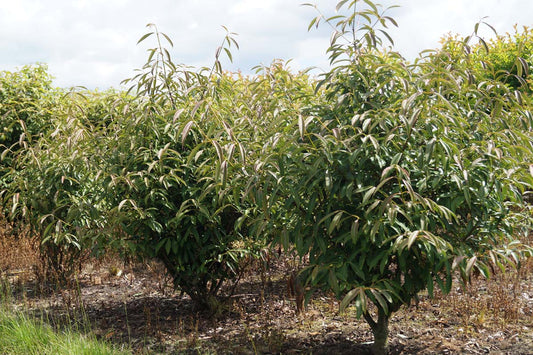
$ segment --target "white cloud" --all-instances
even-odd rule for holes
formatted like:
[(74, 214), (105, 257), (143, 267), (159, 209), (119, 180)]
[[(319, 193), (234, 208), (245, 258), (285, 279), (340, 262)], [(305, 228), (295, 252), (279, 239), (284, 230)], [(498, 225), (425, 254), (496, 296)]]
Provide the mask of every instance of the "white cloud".
[[(171, 37), (175, 45), (172, 53), (176, 62), (199, 66), (210, 66), (216, 50), (225, 34), (222, 25), (239, 34), (237, 38), (241, 49), (233, 52), (234, 64), (225, 63), (226, 68), (248, 72), (255, 64), (268, 64), (275, 58), (294, 59), (290, 66), (298, 70), (308, 66), (327, 66), (326, 51), (330, 30), (326, 25), (307, 33), (307, 25), (316, 14), (312, 8), (299, 6), (302, 2), (314, 0), (54, 0), (0, 0), (0, 70), (37, 62), (46, 62), (56, 79), (55, 84), (62, 86), (82, 85), (92, 88), (118, 87), (121, 80), (130, 76), (134, 69), (142, 66), (146, 56), (145, 49), (154, 44), (149, 41), (136, 46), (137, 41), (148, 29), (144, 26), (150, 22), (156, 23), (159, 29)], [(514, 24), (530, 25), (533, 2), (521, 0), (448, 0), (444, 1), (414, 0), (398, 0), (402, 7), (389, 12), (399, 23), (400, 28), (390, 30), (399, 51), (408, 58), (413, 58), (423, 49), (437, 47), (439, 39), (448, 32), (466, 35), (472, 31), (474, 24), (484, 16), (489, 16), (487, 21), (501, 33), (512, 31)], [(332, 13), (337, 0), (319, 0), (319, 6), (327, 13)], [(381, 0), (387, 6), (393, 1)]]
[[(533, 11), (533, 2), (520, 0), (453, 0), (439, 1), (417, 0), (403, 0), (401, 8), (395, 9), (392, 13), (399, 23), (399, 28), (391, 31), (397, 47), (406, 58), (415, 58), (422, 49), (433, 49), (438, 47), (440, 39), (448, 33), (466, 36), (471, 34), (476, 23), (482, 20), (495, 28), (500, 35), (509, 32), (513, 32), (513, 26), (517, 23), (521, 25), (532, 25), (533, 21), (530, 16)], [(488, 26), (483, 25), (479, 26), (479, 34), (484, 38), (491, 38), (495, 35)]]
[(328, 47), (330, 42), (329, 36), (324, 36), (320, 37), (313, 37), (300, 41), (297, 45), (297, 49), (295, 53), (295, 60), (293, 61), (295, 69), (303, 69), (311, 67), (315, 67), (322, 72), (327, 70), (329, 66), (329, 62), (327, 58), (324, 54), (324, 49)]

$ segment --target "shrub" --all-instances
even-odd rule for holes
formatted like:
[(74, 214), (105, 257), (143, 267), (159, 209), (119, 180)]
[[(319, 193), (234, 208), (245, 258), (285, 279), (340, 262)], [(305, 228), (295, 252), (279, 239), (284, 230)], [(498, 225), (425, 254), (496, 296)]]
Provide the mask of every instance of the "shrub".
[(14, 155), (21, 149), (25, 147), (45, 132), (51, 129), (51, 110), (58, 97), (58, 93), (51, 86), (52, 77), (48, 74), (46, 65), (37, 65), (33, 66), (25, 66), (14, 72), (0, 71), (0, 148), (2, 152), (0, 158), (0, 190), (7, 184), (5, 175), (9, 169)]
[[(136, 111), (130, 111), (119, 124), (118, 134), (110, 144), (105, 184), (108, 197), (113, 207), (110, 213), (112, 223), (127, 234), (125, 242), (138, 254), (160, 259), (174, 279), (175, 285), (190, 296), (197, 306), (214, 310), (218, 308), (220, 290), (224, 282), (237, 279), (243, 259), (253, 254), (260, 243), (249, 240), (244, 222), (246, 206), (241, 204), (242, 175), (240, 168), (247, 158), (247, 152), (237, 139), (242, 129), (236, 126), (238, 107), (246, 104), (246, 98), (239, 97), (236, 88), (247, 84), (221, 72), (218, 52), (213, 69), (203, 68), (195, 72), (184, 66), (173, 64), (166, 48), (161, 47), (161, 41), (166, 39), (171, 46), (171, 40), (151, 25), (154, 30), (140, 40), (146, 39), (152, 34), (157, 37), (158, 47), (150, 51), (149, 60), (139, 75), (131, 80), (140, 108)], [(229, 34), (223, 41), (228, 45), (236, 44)]]
[[(10, 180), (2, 195), (4, 208), (9, 212), (12, 220), (28, 225), (33, 235), (37, 235), (40, 240), (40, 250), (46, 275), (41, 275), (65, 285), (80, 268), (83, 262), (90, 255), (101, 255), (106, 248), (108, 231), (105, 213), (107, 209), (100, 178), (106, 156), (107, 148), (104, 144), (108, 133), (105, 126), (94, 126), (87, 118), (87, 110), (89, 103), (79, 93), (63, 95), (55, 108), (49, 124), (56, 127), (53, 131), (44, 132), (29, 145), (19, 151), (11, 163), (10, 169), (6, 176)], [(118, 106), (108, 108), (108, 114), (112, 116), (117, 115)]]
[[(533, 35), (529, 27), (524, 27), (522, 33), (516, 28), (513, 34), (500, 35), (493, 39), (486, 41), (477, 36), (477, 31), (480, 25), (486, 23), (480, 22), (471, 36), (462, 37), (457, 35), (444, 37), (442, 41), (442, 51), (437, 57), (451, 67), (457, 67), (458, 63), (464, 64), (462, 70), (468, 70), (472, 76), (470, 80), (474, 79), (480, 82), (485, 80), (492, 81), (500, 81), (510, 88), (524, 92), (531, 93), (531, 85), (530, 68), (533, 63)], [(479, 39), (477, 43), (471, 43), (475, 38)]]
[[(387, 352), (388, 323), (391, 314), (418, 297), (419, 291), (428, 290), (430, 297), (437, 286), (445, 293), (450, 291), (454, 274), (458, 273), (466, 283), (474, 270), (488, 277), (491, 267), (503, 267), (506, 262), (518, 267), (521, 256), (531, 255), (531, 249), (519, 242), (520, 235), (528, 232), (529, 216), (522, 199), (523, 192), (532, 182), (524, 157), (531, 156), (531, 122), (528, 107), (504, 86), (471, 83), (461, 64), (456, 71), (445, 71), (429, 57), (410, 67), (395, 53), (376, 52), (376, 30), (371, 24), (393, 22), (367, 0), (362, 10), (358, 1), (340, 1), (337, 9), (348, 7), (353, 14), (327, 19), (338, 29), (329, 50), (334, 66), (319, 85), (325, 88), (325, 102), (319, 102), (301, 118), (294, 114), (292, 129), (286, 128), (280, 144), (266, 144), (263, 168), (259, 173), (257, 188), (271, 197), (261, 205), (272, 214), (270, 226), (277, 231), (278, 242), (287, 248), (293, 245), (301, 256), (309, 255), (309, 267), (303, 271), (307, 284), (333, 291), (341, 300), (341, 311), (353, 303), (358, 317), (364, 317), (374, 333), (373, 351), (378, 354)], [(363, 38), (370, 38), (366, 47), (359, 46), (363, 41), (355, 37), (361, 30)], [(349, 41), (344, 45), (338, 43), (347, 36)], [(370, 24), (358, 27), (359, 20)]]

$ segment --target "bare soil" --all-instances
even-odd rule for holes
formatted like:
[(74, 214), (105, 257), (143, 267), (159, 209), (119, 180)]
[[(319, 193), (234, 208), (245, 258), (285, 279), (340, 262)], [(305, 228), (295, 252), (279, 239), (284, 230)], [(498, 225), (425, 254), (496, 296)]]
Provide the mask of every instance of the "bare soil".
[[(174, 291), (161, 266), (156, 261), (126, 265), (114, 258), (86, 263), (77, 281), (71, 287), (50, 291), (53, 286), (38, 281), (35, 275), (35, 255), (31, 255), (31, 247), (12, 245), (20, 242), (0, 236), (0, 280), (8, 281), (11, 295), (8, 300), (13, 307), (43, 318), (57, 327), (67, 326), (83, 332), (90, 331), (120, 347), (129, 348), (140, 354), (368, 354), (372, 336), (369, 328), (363, 320), (357, 320), (352, 309), (338, 315), (338, 301), (320, 292), (314, 294), (305, 312), (297, 315), (294, 300), (288, 297), (285, 278), (289, 267), (287, 258), (273, 259), (262, 279), (256, 268), (251, 268), (232, 296), (214, 313), (198, 312), (187, 296)], [(418, 304), (403, 308), (392, 318), (390, 325), (390, 349), (393, 354), (533, 354), (533, 263), (530, 259), (519, 271), (496, 275), (490, 280), (477, 279), (467, 288), (457, 287), (448, 296), (436, 295), (432, 300), (422, 294)], [(9, 249), (11, 256), (4, 255)]]

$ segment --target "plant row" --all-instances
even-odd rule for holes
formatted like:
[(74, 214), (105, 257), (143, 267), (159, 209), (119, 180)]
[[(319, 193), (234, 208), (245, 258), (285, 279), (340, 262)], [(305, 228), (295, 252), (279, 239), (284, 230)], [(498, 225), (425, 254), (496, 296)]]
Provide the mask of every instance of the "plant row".
[(222, 71), (222, 53), (232, 59), (231, 51), (239, 46), (229, 31), (217, 51), (212, 68), (195, 69), (171, 61), (172, 40), (152, 25), (139, 42), (155, 41), (144, 66), (127, 83), (129, 92), (67, 91), (53, 88), (43, 65), (0, 75), (2, 167), (0, 174), (2, 211), (15, 223), (26, 225), (41, 241), (41, 252), (51, 274), (65, 282), (77, 271), (86, 256), (101, 255), (112, 248), (128, 255), (160, 259), (176, 285), (200, 307), (216, 308), (225, 283), (238, 281), (244, 261), (261, 255), (262, 249), (275, 246), (308, 257), (309, 263), (299, 276), (309, 289), (325, 288), (341, 299), (341, 310), (352, 304), (373, 329), (376, 353), (386, 352), (389, 317), (403, 305), (410, 303), (422, 290), (450, 292), (454, 274), (466, 283), (474, 272), (488, 277), (493, 270), (520, 265), (521, 259), (531, 255), (531, 248), (519, 240), (530, 231), (531, 210), (527, 201), (533, 185), (533, 139), (529, 68), (532, 46), (530, 31), (486, 42), (477, 37), (478, 23), (471, 36), (446, 38), (440, 50), (424, 52), (412, 63), (385, 47), (387, 27), (397, 23), (372, 1), (339, 1), (337, 15), (328, 19), (319, 12), (310, 27), (326, 21), (335, 29), (328, 51), (332, 70), (315, 77), (305, 72), (294, 73), (283, 61), (256, 67), (253, 76)]

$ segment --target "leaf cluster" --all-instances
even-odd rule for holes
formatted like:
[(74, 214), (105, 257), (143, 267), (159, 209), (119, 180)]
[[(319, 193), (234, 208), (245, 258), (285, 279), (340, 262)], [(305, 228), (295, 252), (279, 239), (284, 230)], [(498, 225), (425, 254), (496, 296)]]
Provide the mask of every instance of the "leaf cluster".
[[(514, 33), (497, 36), (487, 42), (477, 35), (478, 28), (482, 24), (491, 26), (482, 21), (476, 25), (475, 30), (471, 36), (464, 37), (448, 35), (442, 39), (442, 52), (436, 57), (451, 66), (458, 66), (454, 63), (466, 63), (473, 77), (479, 81), (488, 80), (501, 82), (510, 88), (524, 92), (531, 93), (530, 67), (532, 64), (533, 46), (531, 29), (525, 26), (521, 32), (515, 27)], [(470, 43), (476, 38), (478, 39), (478, 43)], [(495, 34), (497, 32), (491, 27)]]
[[(268, 225), (276, 241), (288, 249), (293, 246), (301, 256), (309, 256), (309, 265), (303, 272), (308, 284), (330, 290), (342, 298), (341, 309), (353, 303), (359, 316), (371, 319), (368, 304), (373, 303), (379, 310), (380, 317), (389, 315), (427, 289), (431, 296), (435, 287), (449, 293), (455, 273), (466, 283), (474, 271), (488, 277), (491, 271), (508, 263), (519, 267), (521, 257), (531, 255), (531, 249), (519, 243), (519, 237), (529, 231), (530, 212), (523, 199), (532, 185), (528, 165), (531, 155), (531, 107), (521, 94), (500, 81), (483, 79), (472, 70), (469, 57), (439, 62), (438, 58), (454, 58), (445, 46), (438, 54), (426, 56), (412, 65), (393, 52), (375, 52), (375, 41), (368, 41), (365, 51), (354, 50), (333, 40), (329, 51), (337, 54), (342, 46), (349, 58), (336, 64), (317, 84), (315, 105), (293, 114), (293, 123), (284, 129), (283, 144), (266, 144), (259, 186), (270, 197), (261, 205), (272, 214)], [(347, 29), (358, 30), (358, 19), (366, 22), (367, 16), (355, 11), (355, 17), (341, 16), (334, 33), (347, 34)], [(372, 5), (369, 14), (380, 23), (381, 16)], [(363, 38), (372, 30), (363, 26)], [(318, 23), (320, 16), (311, 22), (310, 28)], [(349, 3), (354, 9), (358, 1)]]
[[(256, 67), (254, 75), (223, 72), (221, 55), (233, 61), (232, 48), (238, 48), (234, 33), (228, 31), (216, 51), (212, 67), (197, 69), (174, 63), (171, 53), (172, 40), (151, 23), (139, 43), (154, 41), (145, 64), (134, 77), (123, 82), (131, 86), (127, 92), (53, 91), (42, 69), (1, 76), (0, 94), (10, 98), (0, 105), (5, 153), (1, 207), (16, 221), (28, 223), (40, 239), (50, 267), (58, 273), (73, 273), (85, 255), (102, 253), (111, 246), (137, 256), (161, 259), (177, 286), (201, 306), (216, 311), (223, 284), (237, 282), (247, 262), (267, 246), (276, 245), (296, 252), (310, 261), (302, 273), (307, 285), (333, 291), (341, 300), (341, 310), (353, 304), (357, 315), (366, 319), (381, 342), (389, 315), (416, 299), (422, 290), (450, 292), (455, 274), (466, 284), (475, 272), (485, 276), (508, 265), (519, 267), (522, 258), (532, 254), (531, 248), (520, 243), (520, 236), (529, 233), (532, 214), (527, 199), (533, 189), (533, 173), (531, 169), (533, 118), (529, 93), (499, 76), (502, 65), (524, 85), (528, 72), (522, 54), (528, 52), (529, 31), (519, 37), (520, 66), (508, 68), (508, 39), (469, 45), (479, 29), (463, 41), (446, 41), (440, 51), (423, 53), (415, 63), (409, 63), (397, 53), (382, 48), (391, 39), (385, 29), (396, 22), (371, 0), (339, 1), (336, 16), (326, 18), (320, 11), (308, 27), (329, 24), (334, 30), (328, 51), (333, 68), (318, 78), (292, 72), (285, 61)], [(370, 304), (377, 308), (377, 321), (372, 317)]]

